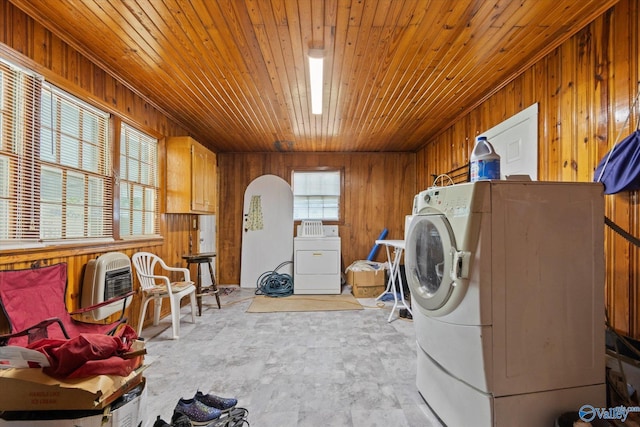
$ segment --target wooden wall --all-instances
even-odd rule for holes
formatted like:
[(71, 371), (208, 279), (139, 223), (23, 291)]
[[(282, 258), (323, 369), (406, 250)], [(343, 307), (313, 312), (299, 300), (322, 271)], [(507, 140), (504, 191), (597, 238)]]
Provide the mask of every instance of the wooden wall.
[[(64, 42), (5, 0), (0, 0), (0, 56), (39, 73), (48, 81), (77, 96), (86, 100), (160, 139), (161, 182), (164, 182), (165, 155), (163, 138), (167, 136), (186, 135), (186, 131), (108, 73), (92, 63)], [(137, 251), (151, 251), (163, 257), (168, 264), (184, 266), (181, 255), (188, 252), (189, 234), (194, 232), (190, 227), (192, 223), (190, 215), (161, 215), (161, 232), (163, 239), (149, 241), (121, 242), (106, 245), (76, 246), (63, 246), (35, 250), (3, 251), (0, 247), (0, 270), (27, 268), (37, 261), (44, 265), (65, 262), (68, 266), (68, 288), (67, 305), (69, 309), (78, 308), (84, 267), (89, 260), (109, 251), (120, 251), (130, 256)], [(130, 322), (135, 328), (139, 312), (140, 299), (137, 294), (128, 311)], [(164, 212), (164, 193), (161, 193), (161, 208)], [(163, 309), (164, 314), (169, 312), (168, 304)]]
[[(376, 239), (385, 227), (389, 230), (388, 239), (402, 239), (404, 231), (404, 218), (411, 210), (416, 188), (414, 153), (256, 153), (219, 153), (218, 158), (220, 190), (220, 203), (217, 232), (219, 280), (224, 284), (240, 284), (241, 239), (244, 191), (250, 182), (261, 175), (272, 174), (291, 182), (289, 174), (292, 169), (324, 166), (344, 169), (344, 220), (339, 225), (339, 234), (341, 238), (343, 270), (355, 260), (366, 259)], [(386, 261), (386, 254), (381, 250), (375, 260)]]
[[(540, 180), (559, 181), (592, 181), (595, 168), (621, 134), (622, 139), (634, 130), (640, 119), (639, 108), (631, 109), (639, 87), (640, 50), (638, 36), (640, 17), (637, 0), (622, 0), (612, 9), (601, 16), (553, 52), (481, 103), (417, 153), (417, 187), (422, 188), (431, 184), (431, 174), (443, 173), (468, 162), (475, 136), (534, 103), (539, 103), (539, 160), (538, 175)], [(640, 338), (640, 308), (638, 304), (640, 265), (639, 250), (611, 231), (606, 229), (606, 298), (609, 315), (615, 328)], [(637, 192), (606, 196), (606, 215), (635, 236), (640, 236), (640, 211)], [(631, 110), (630, 123), (624, 123)]]

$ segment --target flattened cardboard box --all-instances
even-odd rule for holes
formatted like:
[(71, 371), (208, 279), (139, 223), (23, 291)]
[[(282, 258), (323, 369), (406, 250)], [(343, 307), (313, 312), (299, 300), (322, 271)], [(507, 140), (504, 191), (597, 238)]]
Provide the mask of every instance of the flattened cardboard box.
[(142, 366), (126, 377), (110, 375), (102, 375), (86, 378), (62, 381), (44, 374), (40, 368), (15, 369), (0, 370), (0, 410), (5, 411), (38, 410), (64, 410), (101, 409), (108, 405), (130, 388), (142, 380), (142, 372), (146, 366)]

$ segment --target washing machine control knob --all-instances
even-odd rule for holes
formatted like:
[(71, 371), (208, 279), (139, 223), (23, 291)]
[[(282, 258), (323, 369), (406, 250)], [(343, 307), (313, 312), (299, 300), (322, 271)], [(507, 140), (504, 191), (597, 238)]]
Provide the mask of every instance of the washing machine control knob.
[(429, 203), (431, 198), (431, 197), (428, 193), (426, 194), (425, 194), (423, 198), (426, 203)]

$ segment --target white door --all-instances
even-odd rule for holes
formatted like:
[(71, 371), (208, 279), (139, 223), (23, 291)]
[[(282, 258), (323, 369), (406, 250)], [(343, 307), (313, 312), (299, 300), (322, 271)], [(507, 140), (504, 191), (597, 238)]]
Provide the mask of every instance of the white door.
[(511, 175), (529, 175), (532, 180), (537, 180), (538, 156), (538, 104), (536, 103), (487, 131), (482, 133), (493, 146), (497, 154), (501, 156), (500, 167), (501, 179)]
[(290, 185), (281, 178), (274, 175), (264, 175), (257, 178), (250, 183), (245, 191), (244, 197), (241, 264), (240, 285), (247, 288), (256, 288), (258, 280), (263, 273), (276, 270), (284, 262), (290, 262), (276, 271), (279, 273), (292, 275), (293, 247), (293, 195)]
[[(199, 253), (216, 253), (216, 219), (215, 215), (198, 215), (199, 227)], [(211, 279), (208, 268), (206, 264), (196, 264), (202, 269), (202, 286), (205, 287), (211, 286)], [(217, 265), (214, 261), (213, 266)]]

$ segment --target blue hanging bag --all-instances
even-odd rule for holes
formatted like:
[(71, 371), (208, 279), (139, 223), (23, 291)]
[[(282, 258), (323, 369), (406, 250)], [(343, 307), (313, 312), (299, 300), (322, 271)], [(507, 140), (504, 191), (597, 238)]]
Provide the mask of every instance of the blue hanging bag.
[(640, 189), (640, 132), (637, 128), (633, 133), (614, 146), (608, 154), (601, 160), (596, 169), (594, 175), (594, 181), (603, 183), (605, 188), (604, 194), (614, 194), (625, 191), (634, 191)]

